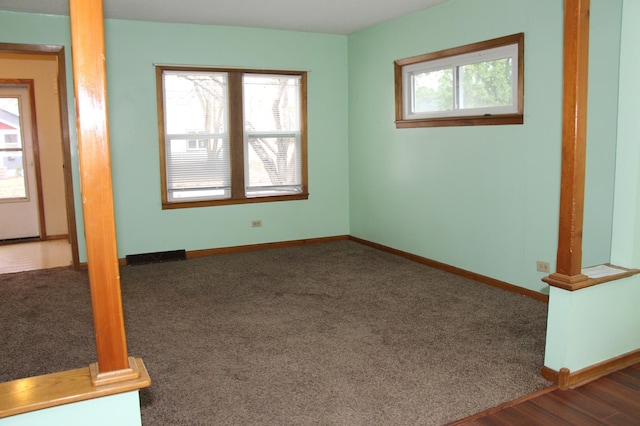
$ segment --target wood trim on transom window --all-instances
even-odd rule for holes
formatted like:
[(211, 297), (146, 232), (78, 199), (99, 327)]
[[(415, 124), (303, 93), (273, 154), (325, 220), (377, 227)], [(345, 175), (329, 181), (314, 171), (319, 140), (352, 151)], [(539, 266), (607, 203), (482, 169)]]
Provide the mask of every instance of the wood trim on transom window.
[[(524, 33), (516, 34), (434, 52), (396, 60), (394, 64), (395, 117), (396, 128), (436, 127), (455, 126), (496, 125), (523, 124), (524, 120)], [(466, 116), (462, 115), (432, 118), (416, 118), (408, 119), (404, 118), (403, 67), (405, 66), (447, 58), (509, 45), (518, 44), (517, 93), (517, 112), (504, 114)]]

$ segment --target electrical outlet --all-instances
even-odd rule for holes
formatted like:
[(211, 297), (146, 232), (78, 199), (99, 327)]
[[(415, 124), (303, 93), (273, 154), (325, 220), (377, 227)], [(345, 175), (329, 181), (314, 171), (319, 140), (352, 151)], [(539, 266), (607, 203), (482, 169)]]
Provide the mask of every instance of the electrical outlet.
[(262, 221), (260, 220), (255, 220), (251, 221), (251, 227), (255, 228), (258, 227), (262, 227)]
[(541, 261), (537, 261), (536, 263), (537, 271), (541, 272), (550, 273), (550, 264), (549, 262)]

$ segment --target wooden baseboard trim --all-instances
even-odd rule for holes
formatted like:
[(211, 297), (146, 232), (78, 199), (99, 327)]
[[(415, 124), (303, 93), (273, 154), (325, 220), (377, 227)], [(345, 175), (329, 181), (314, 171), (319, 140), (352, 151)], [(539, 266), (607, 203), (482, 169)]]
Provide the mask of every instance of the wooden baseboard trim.
[[(338, 236), (325, 237), (297, 240), (293, 240), (278, 242), (255, 244), (239, 246), (194, 250), (186, 252), (186, 258), (189, 259), (225, 254), (246, 252), (270, 249), (275, 248), (281, 248), (292, 247), (311, 244), (350, 240), (350, 235), (340, 235)], [(87, 263), (83, 262), (78, 265), (78, 269), (84, 270), (88, 269)], [(118, 261), (120, 266), (127, 266), (126, 258), (120, 258)]]
[(565, 390), (569, 389), (568, 385), (570, 372), (568, 368), (561, 368), (558, 372), (548, 367), (544, 366), (541, 369), (541, 376), (546, 379), (556, 384), (560, 389)]
[(132, 358), (139, 375), (136, 379), (96, 386), (92, 385), (90, 367), (71, 370), (0, 383), (0, 419), (7, 417), (66, 404), (88, 400), (142, 389), (151, 385), (151, 379), (141, 358)]
[(640, 349), (633, 351), (573, 372), (566, 368), (561, 368), (559, 372), (546, 366), (542, 366), (541, 374), (544, 378), (553, 382), (562, 390), (574, 389), (605, 376), (640, 362)]
[(479, 282), (497, 288), (526, 296), (535, 300), (547, 303), (549, 298), (547, 295), (527, 289), (482, 275), (426, 258), (366, 240), (351, 236), (350, 240), (393, 254), (403, 257), (416, 262)]
[(191, 259), (196, 258), (224, 254), (237, 253), (279, 248), (293, 247), (297, 246), (320, 243), (340, 241), (349, 239), (348, 235), (296, 240), (268, 243), (257, 244), (209, 249), (187, 251), (186, 255), (187, 259)]
[(20, 238), (10, 239), (0, 240), (0, 245), (6, 245), (21, 244), (25, 243), (43, 241), (40, 237), (30, 237), (26, 238)]

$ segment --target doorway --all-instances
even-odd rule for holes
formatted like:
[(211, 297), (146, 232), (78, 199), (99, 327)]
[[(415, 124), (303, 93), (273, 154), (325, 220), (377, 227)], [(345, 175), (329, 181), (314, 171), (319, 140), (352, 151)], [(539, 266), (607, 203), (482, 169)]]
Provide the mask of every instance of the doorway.
[[(72, 266), (78, 270), (81, 266), (79, 260), (72, 172), (65, 60), (65, 51), (63, 46), (0, 43), (0, 91), (19, 89), (16, 84), (8, 84), (8, 80), (21, 81), (32, 79), (36, 88), (31, 93), (31, 110), (26, 112), (20, 107), (13, 114), (18, 116), (21, 122), (21, 149), (20, 153), (12, 145), (14, 162), (23, 161), (23, 167), (7, 167), (7, 172), (14, 180), (25, 184), (25, 194), (20, 193), (15, 204), (26, 204), (34, 200), (39, 207), (35, 223), (30, 217), (31, 227), (29, 231), (10, 231), (10, 235), (0, 234), (0, 240), (21, 239), (40, 241), (65, 240), (70, 244)], [(0, 205), (0, 217), (5, 222), (10, 221), (10, 214), (3, 211)], [(33, 153), (28, 149), (28, 127), (33, 130), (31, 134)], [(36, 123), (37, 108), (37, 124), (27, 125), (26, 114), (31, 113), (31, 122)], [(0, 150), (0, 168), (4, 157), (10, 156)], [(0, 99), (13, 97), (8, 93), (0, 93)], [(28, 174), (32, 161), (35, 177)], [(12, 204), (14, 202), (4, 202), (0, 200), (0, 204)], [(33, 223), (38, 227), (34, 234)], [(46, 67), (48, 74), (41, 74)], [(22, 154), (22, 158), (18, 159), (18, 153)], [(34, 97), (37, 105), (32, 104)], [(26, 102), (18, 100), (24, 106)], [(14, 135), (8, 140), (15, 140)], [(3, 137), (0, 133), (0, 143)]]
[(21, 82), (17, 81), (9, 83), (0, 79), (0, 218), (0, 241), (32, 239), (41, 237), (40, 207), (38, 192), (39, 178), (37, 171), (37, 159), (34, 155), (35, 130), (32, 126), (34, 116), (32, 109), (34, 102), (32, 89), (33, 85), (33, 80)]

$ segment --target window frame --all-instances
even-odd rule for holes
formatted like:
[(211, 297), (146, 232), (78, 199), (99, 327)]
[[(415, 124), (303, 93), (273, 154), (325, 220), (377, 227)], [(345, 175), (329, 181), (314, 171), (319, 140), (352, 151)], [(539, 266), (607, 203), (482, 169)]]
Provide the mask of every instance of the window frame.
[[(307, 71), (253, 69), (165, 65), (156, 65), (156, 89), (158, 112), (158, 127), (160, 158), (160, 169), (162, 209), (170, 209), (269, 202), (300, 200), (308, 199), (309, 194), (308, 187), (307, 86)], [(168, 199), (166, 154), (165, 147), (165, 112), (163, 86), (163, 71), (221, 72), (227, 73), (228, 95), (228, 116), (229, 134), (231, 194), (229, 198), (200, 200), (172, 201)], [(244, 126), (243, 107), (243, 74), (300, 76), (300, 157), (301, 191), (297, 193), (254, 196), (247, 196), (245, 190)]]
[[(396, 128), (436, 127), (455, 126), (497, 125), (523, 124), (524, 120), (524, 32), (503, 37), (420, 55), (401, 59), (394, 61), (395, 93), (395, 118)], [(451, 61), (454, 67), (464, 66), (459, 57), (511, 45), (517, 45), (517, 73), (515, 77), (516, 91), (516, 112), (472, 115), (459, 114), (442, 116), (409, 118), (405, 117), (406, 95), (408, 91), (404, 83), (404, 76), (406, 69), (414, 68), (420, 64), (425, 64), (424, 68), (428, 69), (435, 63)]]

